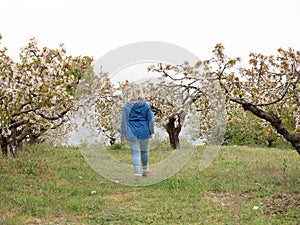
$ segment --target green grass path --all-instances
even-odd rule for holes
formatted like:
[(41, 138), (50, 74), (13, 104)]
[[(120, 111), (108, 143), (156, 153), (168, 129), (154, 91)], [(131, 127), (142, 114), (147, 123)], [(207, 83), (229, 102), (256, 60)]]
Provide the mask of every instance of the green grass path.
[[(204, 148), (197, 149), (189, 162), (180, 172), (166, 180), (153, 185), (142, 187), (135, 187), (122, 185), (108, 181), (97, 173), (87, 164), (77, 148), (67, 148), (42, 145), (31, 147), (20, 153), (19, 159), (0, 159), (0, 224), (106, 224), (256, 224), (300, 224), (300, 159), (295, 151), (276, 149), (232, 146), (221, 148), (217, 157), (211, 166), (203, 172), (199, 171), (199, 164)], [(167, 158), (171, 151), (165, 148), (151, 152), (151, 164)], [(111, 150), (112, 155), (125, 163), (130, 163), (130, 155), (127, 149)]]

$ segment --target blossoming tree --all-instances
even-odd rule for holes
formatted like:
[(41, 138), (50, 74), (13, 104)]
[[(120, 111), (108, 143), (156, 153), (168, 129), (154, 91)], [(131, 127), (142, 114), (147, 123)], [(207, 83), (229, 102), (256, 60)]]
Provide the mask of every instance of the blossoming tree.
[[(240, 105), (243, 109), (252, 113), (263, 121), (268, 123), (294, 147), (300, 155), (300, 52), (290, 48), (286, 50), (279, 48), (277, 55), (266, 56), (262, 54), (250, 53), (248, 65), (244, 66), (239, 64), (241, 60), (240, 58), (230, 58), (224, 54), (224, 48), (221, 44), (217, 44), (214, 49), (212, 58), (205, 61), (200, 61), (193, 66), (186, 62), (179, 66), (161, 65), (157, 65), (151, 69), (173, 80), (187, 81), (188, 85), (184, 85), (180, 84), (180, 86), (198, 93), (198, 99), (207, 99), (205, 89), (198, 83), (203, 79), (199, 71), (199, 66), (207, 75), (207, 79), (213, 82), (217, 81), (224, 92), (224, 97), (227, 103), (228, 113), (233, 112), (236, 105)], [(184, 73), (184, 77), (177, 77), (178, 71)], [(208, 109), (209, 105), (202, 104), (202, 106)], [(205, 114), (208, 110), (201, 110)]]
[(193, 100), (190, 95), (187, 94), (183, 88), (179, 87), (171, 82), (163, 79), (147, 79), (141, 83), (128, 82), (127, 80), (118, 84), (112, 84), (107, 73), (102, 73), (101, 76), (103, 80), (101, 88), (98, 91), (98, 95), (95, 101), (96, 103), (97, 119), (98, 123), (97, 128), (110, 139), (112, 145), (120, 136), (120, 122), (123, 104), (129, 100), (130, 87), (133, 85), (140, 85), (144, 91), (145, 96), (145, 100), (149, 103), (155, 119), (155, 125), (167, 131), (171, 147), (174, 149), (180, 148), (179, 135), (184, 125), (184, 122), (188, 113), (192, 111), (193, 105)]
[(14, 157), (17, 157), (17, 151), (25, 138), (36, 139), (49, 129), (54, 129), (65, 123), (68, 119), (68, 113), (73, 106), (74, 102), (74, 94), (77, 85), (84, 71), (90, 66), (92, 59), (88, 57), (77, 57), (67, 56), (64, 46), (60, 45), (58, 49), (52, 49), (45, 47), (39, 50), (36, 39), (31, 39), (26, 47), (22, 48), (19, 55), (19, 61), (15, 62), (6, 54), (7, 49), (3, 47), (0, 51), (0, 143), (3, 156), (10, 154)]

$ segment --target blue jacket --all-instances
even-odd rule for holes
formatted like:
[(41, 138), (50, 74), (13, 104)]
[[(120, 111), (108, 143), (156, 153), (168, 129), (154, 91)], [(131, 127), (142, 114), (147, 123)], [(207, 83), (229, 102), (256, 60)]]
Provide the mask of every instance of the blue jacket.
[(126, 103), (123, 108), (121, 124), (121, 135), (125, 137), (128, 140), (149, 139), (150, 137), (154, 132), (154, 126), (152, 112), (149, 104), (145, 102), (140, 99), (136, 99), (134, 100)]

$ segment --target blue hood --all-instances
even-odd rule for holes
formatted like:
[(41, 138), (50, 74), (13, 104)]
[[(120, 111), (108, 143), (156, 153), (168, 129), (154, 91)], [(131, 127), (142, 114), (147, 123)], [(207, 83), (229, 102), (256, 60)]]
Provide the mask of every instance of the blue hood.
[(154, 133), (154, 127), (152, 113), (151, 109), (149, 104), (145, 102), (140, 99), (135, 99), (128, 102), (126, 103), (123, 108), (121, 126), (121, 132), (122, 136), (126, 137), (127, 140), (147, 139), (151, 137), (149, 136)]

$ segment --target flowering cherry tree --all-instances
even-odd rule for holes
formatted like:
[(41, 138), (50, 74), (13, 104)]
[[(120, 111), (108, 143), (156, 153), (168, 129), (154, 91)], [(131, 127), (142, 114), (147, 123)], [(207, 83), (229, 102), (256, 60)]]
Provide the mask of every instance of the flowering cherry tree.
[(32, 139), (36, 139), (50, 129), (55, 129), (68, 121), (68, 113), (74, 104), (74, 94), (78, 83), (85, 70), (90, 66), (92, 59), (88, 57), (77, 57), (67, 56), (64, 46), (60, 45), (58, 49), (52, 49), (45, 47), (39, 50), (37, 42), (34, 38), (29, 41), (28, 45), (21, 49), (19, 56), (19, 61), (15, 62), (6, 54), (7, 49), (3, 47), (0, 51), (0, 142), (3, 156), (10, 154), (14, 157), (17, 157), (17, 151), (25, 138)]
[[(186, 93), (185, 89), (179, 87), (170, 81), (165, 80), (161, 78), (153, 79), (147, 79), (140, 83), (128, 82), (127, 80), (116, 84), (111, 83), (109, 76), (105, 73), (101, 73), (102, 81), (101, 89), (98, 89), (98, 95), (96, 98), (97, 124), (98, 129), (110, 139), (112, 145), (120, 136), (120, 122), (123, 104), (129, 100), (129, 96), (130, 90), (133, 85), (141, 86), (144, 91), (145, 96), (145, 100), (149, 103), (155, 119), (155, 125), (167, 131), (169, 138), (170, 144), (173, 149), (178, 149), (180, 146), (179, 139), (179, 135), (183, 127), (187, 114), (195, 109), (193, 103), (191, 96)], [(151, 68), (149, 68), (149, 72), (151, 72)]]
[[(249, 58), (249, 62), (247, 66), (240, 65), (241, 58), (230, 58), (224, 54), (224, 48), (221, 44), (217, 44), (214, 49), (212, 58), (205, 61), (200, 61), (193, 66), (186, 62), (179, 66), (161, 65), (157, 65), (152, 69), (171, 79), (185, 81), (189, 85), (178, 85), (198, 94), (200, 106), (205, 107), (202, 111), (205, 115), (211, 104), (204, 104), (207, 99), (210, 102), (203, 85), (199, 85), (204, 76), (200, 76), (199, 69), (206, 74), (207, 79), (213, 82), (217, 81), (222, 89), (226, 101), (229, 114), (235, 110), (235, 106), (240, 105), (243, 109), (252, 113), (263, 121), (268, 123), (294, 147), (300, 155), (300, 52), (290, 48), (286, 50), (280, 48), (276, 55), (266, 56), (262, 54), (250, 53)], [(177, 74), (185, 74), (179, 78)]]

